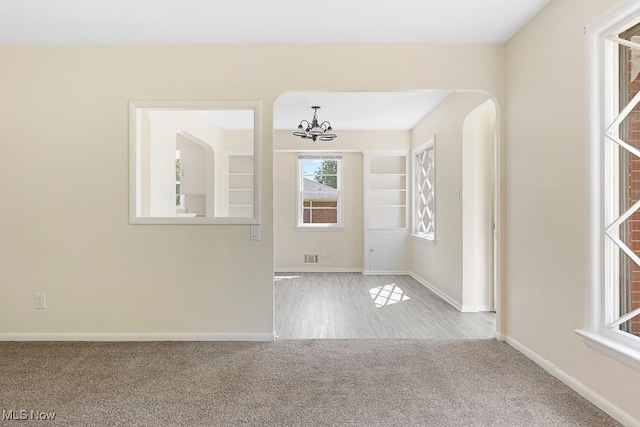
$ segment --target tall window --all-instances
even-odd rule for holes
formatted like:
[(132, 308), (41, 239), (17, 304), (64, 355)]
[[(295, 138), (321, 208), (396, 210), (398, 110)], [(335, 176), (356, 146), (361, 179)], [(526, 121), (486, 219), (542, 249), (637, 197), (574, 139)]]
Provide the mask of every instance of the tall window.
[(336, 227), (342, 225), (342, 154), (298, 154), (298, 227)]
[(590, 303), (587, 309), (587, 323), (585, 329), (578, 332), (587, 338), (587, 344), (602, 351), (623, 362), (640, 369), (640, 77), (640, 4), (629, 5), (626, 13), (611, 14), (587, 29), (590, 44), (588, 53), (592, 67), (589, 72), (589, 159), (590, 196), (589, 215), (590, 222), (589, 249), (592, 261), (589, 266), (589, 289)]
[[(619, 215), (623, 212), (630, 215), (624, 220), (616, 219), (615, 224), (619, 223), (619, 232), (610, 236), (611, 240), (621, 249), (618, 280), (619, 284), (618, 306), (617, 310), (619, 315), (626, 315), (627, 320), (619, 324), (621, 330), (640, 337), (640, 275), (640, 218), (639, 202), (640, 198), (640, 160), (639, 156), (640, 140), (640, 106), (634, 98), (640, 91), (640, 42), (640, 25), (635, 25), (619, 35), (622, 40), (636, 44), (636, 49), (628, 45), (619, 44), (618, 90), (619, 94), (619, 122), (618, 129), (611, 129), (610, 134), (626, 144), (621, 144), (614, 139), (610, 142), (619, 145), (615, 148), (619, 153), (619, 162), (617, 166), (618, 184), (616, 189), (619, 193)], [(625, 118), (621, 120), (625, 108), (632, 108)], [(634, 318), (627, 316), (636, 311)]]
[(414, 152), (414, 218), (413, 231), (415, 235), (431, 240), (435, 240), (435, 155), (434, 140), (432, 139), (426, 144)]

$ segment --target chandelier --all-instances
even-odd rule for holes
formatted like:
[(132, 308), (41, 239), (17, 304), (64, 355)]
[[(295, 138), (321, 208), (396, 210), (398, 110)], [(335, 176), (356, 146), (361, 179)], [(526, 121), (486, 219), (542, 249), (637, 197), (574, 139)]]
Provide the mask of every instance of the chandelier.
[(304, 139), (311, 139), (315, 142), (318, 138), (322, 141), (330, 141), (337, 137), (337, 134), (331, 133), (332, 129), (331, 125), (327, 120), (318, 125), (317, 110), (321, 108), (319, 105), (310, 107), (314, 110), (312, 122), (310, 123), (303, 119), (298, 126), (298, 131), (293, 132), (293, 135), (298, 136)]

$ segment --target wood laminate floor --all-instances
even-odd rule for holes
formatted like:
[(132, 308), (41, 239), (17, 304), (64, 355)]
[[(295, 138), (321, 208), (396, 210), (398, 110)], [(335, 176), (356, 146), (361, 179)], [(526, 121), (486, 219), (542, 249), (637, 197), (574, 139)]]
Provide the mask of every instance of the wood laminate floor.
[(367, 276), (357, 273), (283, 273), (275, 276), (275, 319), (276, 333), (280, 339), (353, 338), (424, 338), (466, 339), (493, 338), (495, 329), (495, 313), (461, 313), (410, 276)]

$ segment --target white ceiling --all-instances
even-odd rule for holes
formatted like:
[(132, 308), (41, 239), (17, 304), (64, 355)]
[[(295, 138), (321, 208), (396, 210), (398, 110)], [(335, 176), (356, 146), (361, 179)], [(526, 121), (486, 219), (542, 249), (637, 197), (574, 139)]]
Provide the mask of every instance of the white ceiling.
[(504, 43), (551, 0), (324, 0), (320, 2), (308, 0), (25, 0), (0, 0), (0, 44), (11, 45), (38, 44), (138, 44), (239, 43), (468, 43), (481, 44)]

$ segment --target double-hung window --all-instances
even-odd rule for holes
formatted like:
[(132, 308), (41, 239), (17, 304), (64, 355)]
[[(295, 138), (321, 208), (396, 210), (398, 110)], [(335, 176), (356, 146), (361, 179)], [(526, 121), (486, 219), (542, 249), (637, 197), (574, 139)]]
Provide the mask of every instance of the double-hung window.
[(588, 301), (585, 328), (577, 332), (585, 337), (588, 345), (640, 370), (640, 5), (636, 2), (616, 9), (587, 29), (588, 44), (588, 134), (589, 234)]
[(297, 209), (297, 226), (303, 228), (334, 228), (342, 226), (342, 154), (308, 153), (299, 153), (298, 158), (298, 186)]
[(424, 145), (413, 151), (414, 173), (414, 194), (413, 234), (418, 237), (433, 241), (435, 240), (435, 150), (434, 139), (431, 139)]

